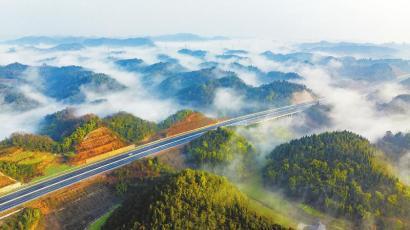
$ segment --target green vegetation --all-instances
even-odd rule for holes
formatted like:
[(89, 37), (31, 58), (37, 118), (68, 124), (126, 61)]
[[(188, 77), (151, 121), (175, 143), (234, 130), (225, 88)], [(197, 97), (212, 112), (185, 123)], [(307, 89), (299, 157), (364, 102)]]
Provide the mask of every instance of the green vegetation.
[(135, 143), (139, 142), (152, 135), (156, 132), (157, 128), (155, 123), (144, 120), (133, 115), (125, 112), (120, 112), (118, 113), (103, 119), (103, 121), (109, 128), (115, 132), (126, 141), (131, 143)]
[(255, 168), (256, 153), (253, 147), (249, 144), (245, 138), (237, 134), (233, 130), (226, 128), (219, 128), (216, 130), (210, 131), (199, 138), (191, 142), (186, 146), (185, 151), (187, 155), (187, 162), (202, 169), (207, 169), (216, 173), (230, 176), (234, 175), (240, 179), (249, 175)]
[(91, 118), (86, 122), (75, 129), (73, 133), (63, 139), (61, 143), (57, 146), (57, 152), (59, 152), (63, 153), (73, 151), (75, 150), (75, 146), (83, 140), (86, 135), (100, 126), (101, 120), (96, 116), (94, 116)]
[(12, 162), (0, 161), (0, 171), (5, 174), (17, 180), (22, 181), (26, 181), (38, 175), (39, 173), (37, 170), (37, 165), (35, 164), (19, 164), (15, 162)]
[(39, 133), (43, 135), (46, 135), (57, 141), (61, 141), (65, 137), (69, 136), (73, 132), (74, 132), (76, 128), (87, 121), (96, 115), (87, 115), (79, 117), (75, 116), (75, 110), (71, 108), (68, 108), (61, 111), (45, 116), (40, 124)]
[(96, 220), (92, 223), (91, 224), (87, 229), (88, 230), (101, 230), (103, 225), (105, 224), (108, 219), (114, 211), (119, 206), (116, 206), (109, 211)]
[(193, 112), (195, 111), (184, 109), (186, 110), (181, 110), (170, 116), (160, 123), (158, 125), (159, 128), (162, 129), (166, 129), (170, 127), (174, 124), (181, 121), (185, 120), (188, 116), (196, 112)]
[(306, 86), (298, 84), (287, 82), (289, 81), (274, 81), (274, 82), (254, 88), (250, 88), (250, 90), (246, 91), (248, 100), (252, 100), (257, 102), (263, 105), (272, 105), (281, 106), (288, 105), (294, 93), (297, 92), (307, 91), (311, 93), (311, 90), (306, 87)]
[(319, 218), (324, 223), (328, 229), (352, 229), (353, 227), (350, 222), (342, 218), (335, 218), (329, 215), (311, 207), (311, 206), (287, 199), (280, 191), (272, 191), (263, 186), (262, 179), (259, 174), (255, 174), (254, 176), (243, 181), (237, 184), (238, 188), (250, 198), (253, 206), (257, 207), (260, 213), (270, 218), (280, 225), (289, 226), (296, 228), (300, 223), (309, 224), (315, 224)]
[(8, 148), (4, 149), (0, 149), (0, 171), (5, 174), (17, 180), (26, 182), (35, 177), (43, 175), (45, 171), (55, 160), (57, 157), (47, 152), (41, 152), (25, 151), (19, 148)]
[(285, 81), (275, 81), (268, 84), (257, 87), (253, 87), (246, 84), (239, 78), (235, 72), (227, 71), (222, 71), (216, 68), (208, 68), (195, 71), (178, 73), (171, 76), (162, 81), (158, 86), (158, 91), (165, 97), (172, 97), (176, 99), (182, 104), (189, 105), (198, 108), (210, 107), (214, 101), (217, 90), (221, 88), (230, 89), (242, 96), (245, 101), (252, 102), (245, 105), (244, 111), (253, 110), (258, 110), (263, 108), (275, 106), (288, 105), (292, 99), (294, 93), (306, 91), (312, 93), (309, 89), (303, 85), (292, 83)]
[(115, 178), (116, 182), (115, 184), (115, 188), (118, 194), (122, 195), (128, 192), (130, 187), (137, 185), (146, 179), (150, 179), (158, 177), (163, 174), (169, 173), (173, 172), (173, 169), (163, 163), (159, 162), (157, 158), (150, 158), (134, 162), (126, 167), (122, 167), (114, 171), (111, 175)]
[(34, 178), (29, 182), (34, 182), (39, 181), (45, 179), (49, 177), (55, 176), (62, 173), (74, 168), (74, 167), (67, 164), (66, 164), (53, 163), (46, 167), (42, 173), (42, 175)]
[(228, 182), (226, 178), (201, 171), (185, 170), (177, 174), (170, 174), (162, 176), (146, 184), (126, 200), (122, 206), (114, 212), (103, 227), (103, 229), (285, 229), (279, 225), (273, 223), (266, 218), (257, 215), (255, 211), (250, 208), (248, 199), (234, 186)]
[(35, 229), (36, 226), (41, 217), (41, 213), (39, 209), (27, 208), (26, 208), (22, 210), (22, 211), (15, 215), (6, 219), (5, 221), (1, 223), (0, 228), (2, 230), (26, 230)]
[(251, 205), (255, 206), (259, 212), (273, 220), (279, 224), (286, 226), (297, 227), (298, 222), (303, 220), (299, 218), (296, 222), (294, 216), (290, 216), (289, 213), (291, 211), (293, 215), (297, 210), (289, 204), (289, 202), (278, 195), (271, 192), (264, 191), (263, 187), (257, 177), (251, 179), (246, 182), (242, 182), (237, 185), (241, 192), (245, 193), (249, 197), (251, 201)]
[(365, 222), (372, 217), (376, 218), (378, 226), (382, 226), (393, 219), (395, 224), (403, 224), (403, 220), (409, 219), (410, 210), (410, 190), (395, 177), (389, 174), (387, 165), (376, 157), (376, 149), (365, 139), (355, 134), (345, 131), (343, 132), (325, 133), (302, 138), (276, 147), (269, 156), (267, 165), (263, 171), (265, 186), (282, 188), (289, 197), (303, 198), (303, 202), (337, 216), (345, 216), (359, 222)]
[(71, 134), (63, 138), (61, 142), (56, 142), (48, 136), (44, 136), (32, 134), (16, 133), (11, 135), (11, 137), (4, 140), (0, 142), (0, 148), (9, 147), (19, 147), (29, 151), (56, 152), (62, 153), (69, 152), (73, 152), (75, 150), (75, 146), (90, 132), (97, 128), (101, 125), (100, 119), (96, 116), (90, 116), (87, 120), (77, 127), (74, 130)]
[(8, 138), (0, 142), (0, 148), (9, 147), (19, 147), (29, 151), (34, 151), (53, 152), (56, 147), (57, 143), (47, 136), (42, 136), (33, 134), (19, 133), (14, 133)]

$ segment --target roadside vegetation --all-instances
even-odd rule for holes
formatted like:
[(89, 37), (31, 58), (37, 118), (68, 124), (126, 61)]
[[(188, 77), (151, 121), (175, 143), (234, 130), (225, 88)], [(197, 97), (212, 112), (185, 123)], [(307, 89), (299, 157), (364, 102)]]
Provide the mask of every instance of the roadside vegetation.
[(151, 181), (145, 184), (136, 192), (127, 199), (119, 209), (115, 211), (104, 225), (102, 229), (156, 229), (160, 228), (171, 229), (272, 229), (285, 229), (285, 228), (272, 222), (268, 219), (257, 215), (255, 210), (251, 209), (248, 199), (233, 185), (225, 178), (209, 173), (203, 171), (185, 170), (176, 174), (169, 174)]
[(253, 146), (249, 144), (245, 138), (237, 134), (232, 130), (228, 128), (219, 128), (216, 130), (210, 131), (197, 139), (187, 144), (185, 150), (187, 162), (195, 167), (208, 170), (223, 175), (225, 175), (234, 179), (240, 179), (248, 176), (255, 171), (256, 159), (257, 155)]
[[(157, 134), (173, 127), (174, 123), (181, 125), (190, 115), (199, 113), (189, 110), (182, 110), (169, 117), (159, 124), (141, 119), (129, 113), (121, 112), (112, 115), (102, 119), (95, 115), (91, 114), (76, 117), (74, 109), (66, 109), (46, 116), (40, 125), (39, 134), (19, 133), (15, 133), (0, 142), (0, 172), (12, 178), (22, 182), (28, 182), (34, 179), (37, 180), (63, 171), (70, 168), (70, 164), (81, 164), (85, 159), (118, 149), (130, 144), (138, 144), (151, 138), (160, 138)], [(178, 128), (171, 131), (178, 132)]]
[(365, 139), (355, 134), (346, 132), (340, 132), (326, 133), (305, 137), (276, 147), (269, 156), (269, 162), (263, 170), (264, 184), (273, 189), (284, 189), (284, 193), (289, 197), (299, 199), (303, 202), (335, 216), (342, 216), (350, 219), (360, 225), (372, 224), (373, 219), (377, 220), (376, 225), (383, 228), (389, 227), (407, 228), (410, 210), (410, 189), (398, 180), (395, 176), (390, 173), (387, 163), (377, 157), (377, 150)]
[(4, 220), (0, 221), (0, 229), (3, 230), (23, 230), (36, 229), (37, 224), (38, 224), (41, 217), (41, 213), (39, 209), (28, 208), (24, 208), (24, 209), (11, 217)]
[[(272, 229), (297, 228), (300, 223), (313, 224), (318, 218), (331, 229), (376, 227), (383, 229), (406, 229), (409, 225), (410, 189), (393, 175), (389, 164), (382, 159), (383, 154), (364, 138), (349, 132), (334, 132), (304, 137), (278, 146), (263, 160), (254, 146), (232, 128), (219, 128), (210, 131), (181, 148), (178, 153), (184, 167), (196, 169), (175, 169), (154, 157), (138, 161), (109, 173), (104, 181), (122, 202), (121, 207), (103, 216), (93, 225), (105, 229), (156, 228), (163, 225), (172, 228), (194, 228), (198, 226), (206, 226), (225, 229), (239, 228), (246, 229)], [(111, 149), (133, 143), (142, 143), (147, 140), (158, 138), (163, 133), (190, 122), (198, 113), (188, 110), (181, 110), (158, 124), (144, 120), (123, 112), (101, 119), (96, 116), (89, 115), (78, 123), (71, 133), (57, 133), (56, 129), (50, 129), (60, 139), (32, 134), (14, 134), (0, 143), (0, 171), (10, 177), (25, 182), (69, 169), (68, 160), (82, 157), (105, 151), (104, 144)], [(405, 141), (407, 136), (403, 134), (387, 135), (378, 146), (402, 153)], [(27, 217), (15, 215), (11, 218), (23, 223)]]
[(155, 134), (157, 127), (155, 123), (144, 120), (137, 117), (131, 114), (123, 112), (121, 112), (108, 117), (103, 120), (106, 126), (118, 134), (126, 141), (130, 143), (137, 143)]

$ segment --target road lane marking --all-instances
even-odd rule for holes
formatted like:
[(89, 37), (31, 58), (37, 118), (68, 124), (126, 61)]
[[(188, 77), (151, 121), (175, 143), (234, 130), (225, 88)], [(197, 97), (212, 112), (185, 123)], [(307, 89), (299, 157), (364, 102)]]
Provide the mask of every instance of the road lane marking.
[[(247, 120), (254, 120), (263, 118), (274, 115), (275, 116), (269, 119), (270, 120), (280, 118), (286, 116), (297, 113), (319, 102), (319, 100), (315, 100), (317, 101), (303, 103), (296, 105), (292, 105), (263, 111), (227, 120), (209, 127), (203, 127), (196, 132), (200, 133), (195, 133), (196, 131), (191, 130), (192, 134), (187, 133), (188, 136), (177, 140), (177, 138), (184, 135), (175, 136), (176, 140), (166, 143), (160, 144), (159, 146), (153, 147), (148, 146), (145, 148), (150, 148), (136, 154), (135, 153), (138, 149), (133, 152), (129, 153), (127, 157), (118, 159), (114, 161), (108, 163), (86, 171), (79, 174), (74, 175), (70, 177), (53, 183), (32, 191), (28, 193), (23, 194), (12, 199), (6, 201), (0, 204), (0, 207), (5, 205), (9, 203), (22, 198), (27, 197), (32, 194), (63, 183), (69, 180), (72, 180), (79, 177), (97, 170), (126, 160), (130, 158), (138, 156), (147, 152), (170, 145), (191, 138), (201, 135), (208, 129), (212, 129), (227, 125), (231, 125), (246, 121)], [(285, 112), (294, 108), (304, 108), (301, 110), (295, 111), (290, 113), (278, 115), (277, 113)], [(88, 176), (90, 177), (122, 166), (126, 164), (121, 164), (121, 165), (113, 167), (93, 175)], [(55, 190), (60, 189), (73, 184), (82, 180), (89, 178), (87, 177), (76, 181)], [(46, 194), (55, 191), (53, 190), (46, 193)], [(14, 206), (27, 202), (25, 201)], [(165, 142), (168, 140), (161, 140)], [(42, 183), (48, 183), (46, 181)], [(4, 210), (12, 208), (10, 207)], [(258, 123), (262, 121), (258, 121)], [(38, 197), (34, 197), (34, 199)], [(199, 131), (204, 130), (201, 132)]]
[(0, 204), (0, 206), (2, 206), (13, 201), (32, 194), (33, 193), (46, 189), (52, 186), (60, 184), (68, 180), (76, 178), (99, 169), (125, 160), (142, 154), (156, 149), (168, 145), (190, 138), (192, 138), (204, 134), (202, 133), (198, 133), (178, 140), (167, 143), (164, 144), (141, 152), (134, 155), (123, 158), (103, 165), (98, 167), (79, 174), (77, 174), (71, 177), (56, 182), (41, 188), (22, 195), (6, 201)]

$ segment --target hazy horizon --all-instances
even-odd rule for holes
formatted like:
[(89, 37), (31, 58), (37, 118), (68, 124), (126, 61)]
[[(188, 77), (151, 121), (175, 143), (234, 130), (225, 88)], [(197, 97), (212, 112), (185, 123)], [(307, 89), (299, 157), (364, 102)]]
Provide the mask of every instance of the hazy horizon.
[(115, 37), (148, 36), (181, 33), (192, 33), (207, 36), (218, 36), (256, 38), (263, 38), (277, 41), (298, 42), (327, 40), (332, 41), (373, 42), (379, 43), (392, 42), (410, 42), (410, 31), (404, 29), (401, 25), (410, 22), (410, 14), (406, 13), (410, 6), (410, 2), (404, 0), (388, 1), (373, 1), (369, 0), (357, 1), (332, 1), (318, 0), (306, 2), (301, 0), (279, 1), (275, 0), (237, 1), (232, 0), (222, 1), (208, 1), (200, 0), (193, 2), (186, 0), (180, 0), (169, 2), (154, 0), (148, 2), (127, 0), (114, 4), (109, 1), (102, 1), (92, 0), (86, 2), (77, 0), (67, 1), (35, 0), (31, 1), (25, 0), (18, 1), (4, 0), (0, 2), (0, 13), (3, 17), (0, 24), (3, 29), (0, 33), (0, 39), (8, 39), (25, 36), (45, 35), (50, 36), (106, 36)]

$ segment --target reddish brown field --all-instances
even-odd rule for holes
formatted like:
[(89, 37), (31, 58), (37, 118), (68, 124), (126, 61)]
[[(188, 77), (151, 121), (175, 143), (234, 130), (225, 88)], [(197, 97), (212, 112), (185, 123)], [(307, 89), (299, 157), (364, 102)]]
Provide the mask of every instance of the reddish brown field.
[(6, 176), (1, 173), (0, 174), (0, 188), (10, 185), (15, 183), (16, 181)]
[(209, 118), (199, 113), (194, 113), (189, 115), (186, 119), (177, 123), (176, 123), (166, 130), (166, 136), (171, 136), (180, 133), (188, 131), (208, 125), (213, 124), (217, 122), (217, 120)]
[(84, 139), (76, 148), (76, 156), (71, 159), (73, 163), (82, 161), (89, 158), (108, 152), (109, 152), (123, 147), (127, 145), (116, 135), (112, 131), (105, 127), (101, 127), (89, 133)]

